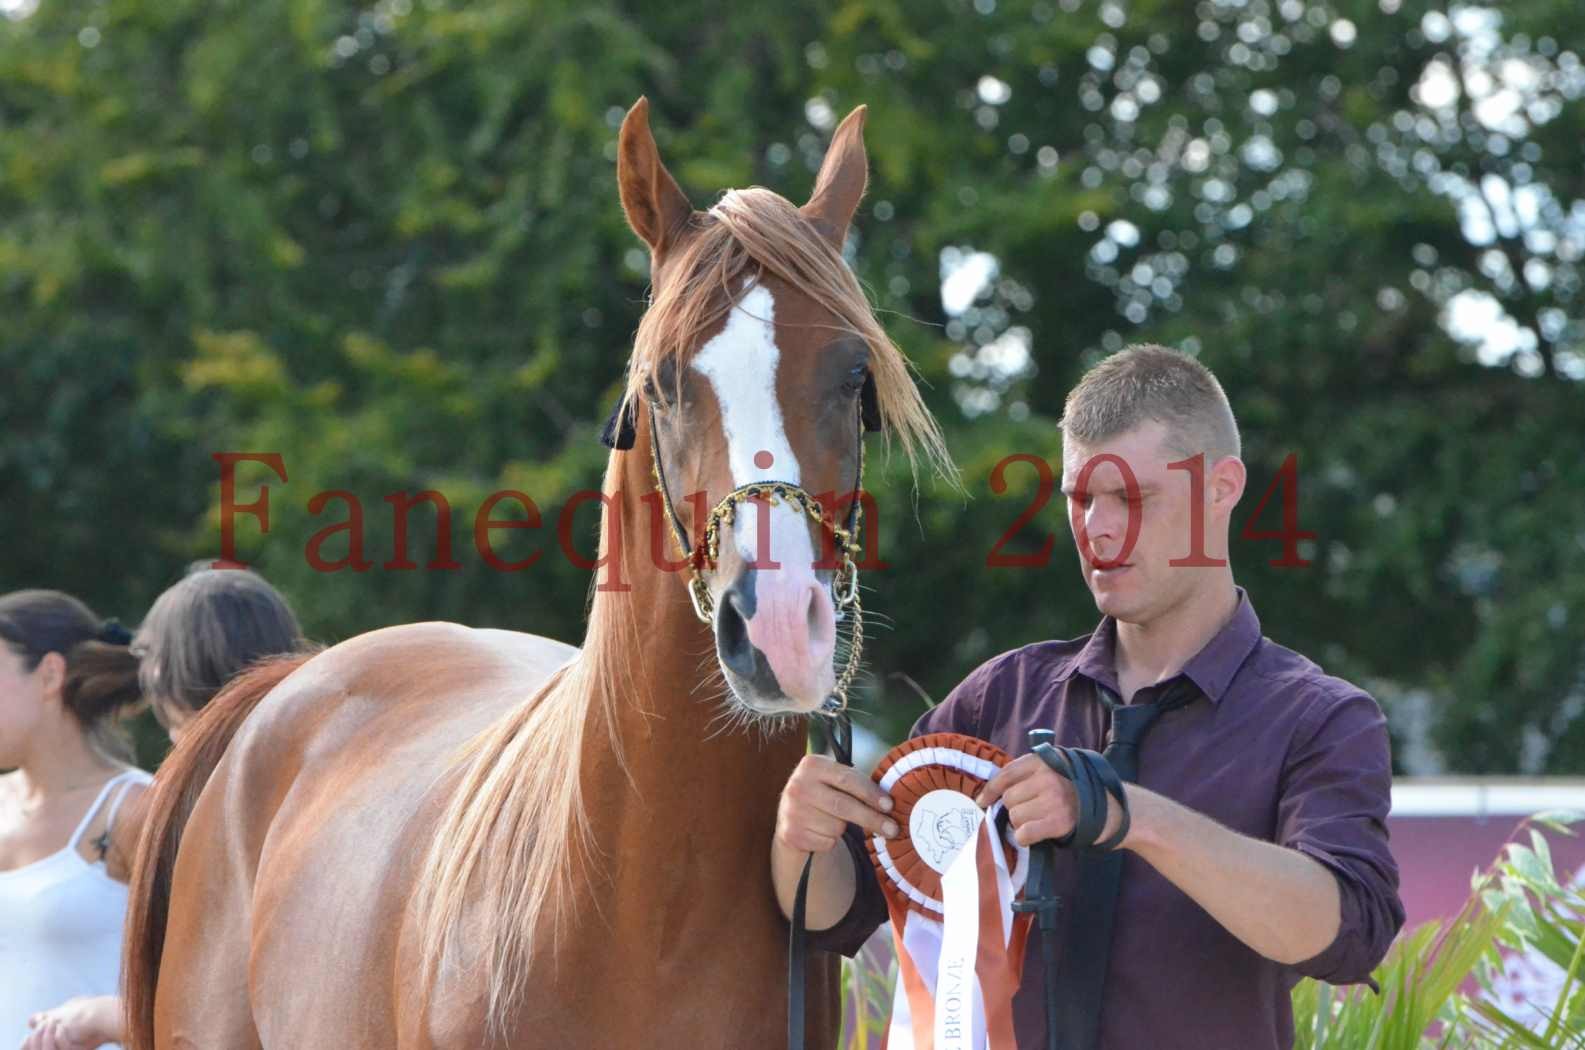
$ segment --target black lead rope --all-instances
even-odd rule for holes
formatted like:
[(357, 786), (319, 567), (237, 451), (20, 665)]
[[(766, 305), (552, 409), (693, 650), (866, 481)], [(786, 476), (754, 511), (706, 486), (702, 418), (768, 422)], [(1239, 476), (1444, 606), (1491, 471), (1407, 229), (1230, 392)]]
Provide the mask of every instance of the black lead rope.
[[(814, 858), (812, 852), (805, 861), (796, 891), (789, 936), (788, 973), (788, 1050), (804, 1050), (805, 1046), (807, 958), (807, 930), (805, 924), (807, 891)], [(834, 757), (841, 765), (851, 767), (853, 763), (851, 746), (852, 736), (851, 719), (843, 708), (830, 717), (830, 723), (824, 727), (824, 734)]]
[[(1058, 1007), (1055, 977), (1057, 970), (1057, 951), (1056, 932), (1063, 899), (1055, 894), (1056, 840), (1045, 840), (1031, 846), (1030, 867), (1023, 898), (1014, 902), (1012, 906), (1015, 912), (1034, 914), (1040, 931), (1041, 951), (1045, 974), (1044, 986), (1049, 1050), (1059, 1050), (1056, 1022)], [(1029, 731), (1028, 738), (1032, 750), (1050, 764), (1042, 749), (1054, 749), (1055, 733), (1047, 728)]]

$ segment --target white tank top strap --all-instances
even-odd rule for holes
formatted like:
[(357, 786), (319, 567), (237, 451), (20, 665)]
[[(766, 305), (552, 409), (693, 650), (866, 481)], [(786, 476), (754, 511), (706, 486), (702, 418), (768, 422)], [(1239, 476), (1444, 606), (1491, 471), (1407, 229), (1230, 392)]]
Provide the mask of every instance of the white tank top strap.
[(120, 806), (135, 785), (149, 782), (153, 779), (139, 770), (133, 769), (122, 775), (128, 778), (117, 793), (111, 803), (106, 825), (106, 831), (113, 829), (118, 811)]
[(149, 776), (141, 769), (131, 768), (120, 773), (111, 778), (104, 784), (95, 800), (70, 837), (67, 849), (75, 851), (78, 847), (82, 836), (90, 825), (113, 788), (120, 784), (124, 785), (115, 799), (111, 809), (107, 829), (113, 823), (116, 811), (132, 783)]

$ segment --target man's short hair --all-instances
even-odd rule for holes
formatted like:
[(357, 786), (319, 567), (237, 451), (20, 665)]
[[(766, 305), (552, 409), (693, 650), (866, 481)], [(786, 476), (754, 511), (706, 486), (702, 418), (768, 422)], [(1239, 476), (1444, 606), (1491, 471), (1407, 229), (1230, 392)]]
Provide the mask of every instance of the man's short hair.
[(1145, 344), (1126, 347), (1092, 367), (1068, 395), (1059, 427), (1065, 439), (1090, 448), (1153, 420), (1166, 426), (1168, 447), (1183, 457), (1203, 453), (1211, 464), (1226, 456), (1241, 456), (1241, 443), (1236, 420), (1220, 383), (1204, 365), (1184, 353), (1160, 345)]

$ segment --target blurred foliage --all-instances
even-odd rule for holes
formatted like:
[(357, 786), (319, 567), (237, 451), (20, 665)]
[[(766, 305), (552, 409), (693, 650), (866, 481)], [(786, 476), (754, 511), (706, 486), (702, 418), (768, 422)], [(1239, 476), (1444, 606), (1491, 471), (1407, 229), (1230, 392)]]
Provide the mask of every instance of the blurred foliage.
[[(868, 102), (873, 181), (849, 248), (889, 327), (916, 363), (965, 475), (967, 500), (875, 457), (882, 559), (864, 603), (892, 622), (871, 634), (867, 707), (878, 730), (893, 735), (975, 664), (1025, 641), (1087, 632), (1097, 615), (1061, 548), (1044, 569), (989, 569), (985, 558), (1036, 493), (1035, 470), (1013, 464), (1000, 497), (987, 484), (997, 462), (1013, 451), (1055, 457), (1062, 397), (1085, 367), (1128, 342), (1158, 340), (1198, 353), (1222, 379), (1244, 428), (1249, 515), (1294, 453), (1304, 567), (1272, 568), (1280, 543), (1235, 539), (1235, 566), (1272, 636), (1371, 689), (1391, 712), (1429, 695), (1436, 743), (1453, 771), (1578, 770), (1585, 761), (1580, 624), (1585, 622), (1585, 439), (1580, 256), (1585, 247), (1585, 79), (1578, 0), (1525, 0), (1487, 9), (1393, 0), (948, 0), (719, 5), (385, 0), (368, 7), (321, 0), (117, 0), (90, 5), (6, 0), (0, 26), (0, 487), (0, 586), (57, 585), (131, 621), (190, 558), (218, 551), (218, 451), (279, 451), (288, 482), (255, 463), (239, 467), (239, 500), (270, 481), (270, 534), (239, 517), (240, 553), (290, 594), (311, 633), (328, 642), (386, 623), (437, 617), (579, 638), (588, 576), (557, 551), (554, 524), (569, 493), (596, 484), (605, 452), (595, 441), (644, 302), (647, 261), (623, 221), (614, 184), (615, 130), (625, 106), (647, 93), (662, 151), (698, 206), (726, 187), (758, 182), (803, 200), (830, 127), (853, 105)], [(367, 571), (315, 572), (304, 553), (311, 535), (348, 515), (344, 500), (309, 514), (309, 497), (327, 489), (355, 494), (365, 515)], [(473, 547), (474, 514), (500, 488), (529, 493), (544, 527), (491, 537), (504, 558), (547, 553), (519, 574), (492, 570)], [(434, 489), (449, 501), (457, 570), (425, 570), (436, 534), (429, 506), (411, 511), (411, 571), (384, 569), (394, 557), (391, 494)], [(1027, 554), (1064, 527), (1056, 499), (1002, 549)], [(942, 279), (990, 257), (987, 280), (946, 309)], [(586, 505), (571, 534), (591, 551), (595, 516)], [(322, 546), (332, 562), (348, 552), (344, 532)], [(1277, 495), (1255, 528), (1281, 527)]]
[[(1585, 1046), (1585, 998), (1579, 981), (1585, 974), (1585, 886), (1560, 884), (1542, 828), (1570, 836), (1581, 814), (1557, 812), (1529, 819), (1528, 842), (1510, 841), (1485, 872), (1475, 872), (1470, 896), (1457, 916), (1425, 923), (1399, 937), (1381, 965), (1371, 974), (1383, 991), (1379, 996), (1360, 984), (1340, 989), (1306, 978), (1292, 989), (1297, 1050), (1413, 1050), (1446, 1047), (1479, 1047), (1494, 1050), (1582, 1050)], [(1515, 1004), (1496, 989), (1511, 965), (1505, 953), (1539, 955), (1560, 976), (1554, 999)]]

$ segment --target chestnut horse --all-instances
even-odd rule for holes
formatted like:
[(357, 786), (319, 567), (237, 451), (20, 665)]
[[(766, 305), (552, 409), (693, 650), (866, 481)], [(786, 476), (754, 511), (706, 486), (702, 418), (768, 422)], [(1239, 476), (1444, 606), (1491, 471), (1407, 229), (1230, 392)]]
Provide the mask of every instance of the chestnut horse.
[[(583, 647), (523, 634), (431, 622), (375, 630), (310, 657), (269, 664), (238, 680), (206, 708), (159, 773), (134, 877), (124, 973), (131, 1050), (283, 1048), (755, 1048), (785, 1045), (786, 926), (774, 898), (767, 855), (780, 791), (805, 749), (803, 725), (839, 686), (842, 571), (821, 566), (831, 520), (789, 499), (742, 501), (727, 521), (706, 512), (726, 495), (771, 478), (806, 493), (854, 494), (862, 467), (863, 418), (947, 472), (951, 463), (899, 350), (883, 333), (839, 251), (866, 184), (862, 107), (837, 129), (809, 201), (800, 208), (763, 188), (730, 192), (709, 212), (695, 212), (659, 158), (641, 98), (622, 123), (617, 160), (621, 200), (631, 227), (651, 248), (653, 295), (634, 347), (605, 477), (601, 563)], [(832, 1045), (838, 1024), (834, 958), (811, 968), (808, 1022), (812, 1045)], [(720, 536), (716, 557), (697, 562), (700, 595), (664, 537), (674, 524), (679, 547)]]

